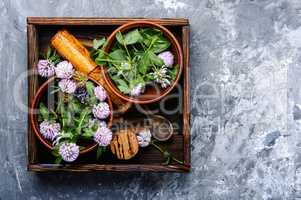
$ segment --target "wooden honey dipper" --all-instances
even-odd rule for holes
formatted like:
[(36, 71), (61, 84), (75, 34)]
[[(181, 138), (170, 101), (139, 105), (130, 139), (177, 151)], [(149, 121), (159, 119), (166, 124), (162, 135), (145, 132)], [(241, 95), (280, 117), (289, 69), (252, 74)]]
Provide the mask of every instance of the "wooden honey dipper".
[(99, 82), (106, 90), (112, 101), (114, 105), (114, 114), (123, 113), (127, 111), (132, 104), (121, 99), (116, 95), (113, 92), (107, 85), (103, 76), (103, 68), (99, 66), (91, 59), (89, 51), (83, 46), (81, 42), (66, 30), (60, 30), (51, 38), (51, 44), (61, 56), (71, 62), (75, 69), (93, 78)]

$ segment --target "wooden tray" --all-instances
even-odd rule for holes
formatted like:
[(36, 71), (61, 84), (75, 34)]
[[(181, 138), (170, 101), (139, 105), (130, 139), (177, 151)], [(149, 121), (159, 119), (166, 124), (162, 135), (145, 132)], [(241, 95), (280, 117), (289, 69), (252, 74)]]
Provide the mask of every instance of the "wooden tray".
[[(177, 38), (183, 49), (184, 61), (184, 69), (181, 78), (179, 82), (181, 89), (174, 89), (168, 96), (178, 94), (180, 99), (170, 98), (166, 102), (167, 107), (172, 108), (179, 105), (181, 108), (178, 112), (168, 115), (160, 112), (156, 113), (164, 116), (172, 122), (179, 125), (177, 132), (170, 141), (160, 144), (163, 146), (177, 158), (184, 161), (184, 165), (173, 163), (166, 165), (162, 164), (164, 159), (161, 153), (153, 147), (140, 148), (139, 153), (132, 159), (128, 161), (117, 160), (113, 155), (107, 155), (102, 159), (96, 161), (95, 152), (80, 157), (77, 161), (71, 164), (53, 164), (54, 158), (49, 151), (42, 146), (36, 137), (29, 122), (28, 123), (28, 171), (126, 171), (181, 172), (189, 172), (190, 168), (190, 156), (189, 103), (190, 99), (189, 94), (189, 21), (186, 19), (144, 19), (142, 20), (151, 21), (166, 26)], [(61, 28), (66, 28), (78, 38), (84, 40), (91, 40), (97, 37), (109, 36), (110, 33), (119, 26), (130, 21), (141, 20), (141, 18), (137, 19), (131, 18), (55, 18), (33, 17), (27, 17), (27, 24), (28, 50), (28, 71), (35, 68), (39, 58), (39, 54), (45, 50), (49, 44), (50, 38)], [(37, 90), (44, 80), (40, 79), (36, 74), (28, 78), (28, 104), (30, 105)], [(142, 117), (135, 108), (131, 108), (126, 114), (126, 118), (131, 118)], [(153, 109), (159, 107), (160, 102), (148, 105), (148, 107)]]

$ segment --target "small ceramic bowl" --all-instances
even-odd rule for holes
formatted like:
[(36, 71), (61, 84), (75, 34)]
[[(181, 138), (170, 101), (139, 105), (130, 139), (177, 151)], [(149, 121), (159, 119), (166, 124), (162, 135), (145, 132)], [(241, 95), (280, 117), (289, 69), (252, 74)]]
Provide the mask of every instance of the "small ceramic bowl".
[(134, 22), (130, 22), (121, 26), (114, 31), (109, 37), (107, 41), (107, 45), (105, 47), (104, 51), (109, 53), (111, 49), (116, 41), (116, 34), (120, 31), (121, 33), (125, 33), (133, 29), (138, 28), (144, 28), (148, 27), (160, 30), (163, 34), (171, 43), (170, 50), (174, 56), (174, 65), (178, 64), (179, 68), (175, 79), (172, 84), (168, 88), (163, 89), (159, 86), (155, 88), (156, 84), (153, 86), (147, 86), (143, 94), (136, 97), (132, 97), (128, 95), (123, 94), (115, 85), (112, 81), (107, 71), (103, 70), (105, 80), (107, 84), (110, 88), (117, 96), (126, 101), (139, 104), (146, 104), (155, 102), (161, 99), (169, 93), (177, 84), (181, 74), (183, 67), (183, 55), (181, 47), (175, 36), (166, 28), (158, 24), (152, 22), (144, 21), (136, 21)]
[(153, 115), (150, 117), (151, 123), (151, 132), (153, 137), (159, 141), (165, 141), (169, 140), (172, 136), (174, 132), (173, 126), (172, 126), (171, 122), (164, 117), (159, 115)]
[[(33, 112), (33, 111), (37, 110), (40, 102), (46, 97), (48, 98), (47, 91), (48, 90), (50, 85), (54, 83), (55, 77), (52, 77), (42, 84), (38, 90), (35, 96), (30, 108), (31, 112), (29, 114), (30, 122), (35, 134), (39, 140), (47, 149), (52, 150), (54, 148), (51, 141), (44, 138), (40, 132), (39, 127), (38, 118), (38, 114)], [(86, 146), (81, 150), (80, 149), (80, 154), (83, 154), (91, 151), (96, 148), (98, 144), (96, 142), (92, 141), (90, 142), (86, 142), (80, 145)], [(111, 113), (110, 115), (107, 119), (107, 123), (109, 128), (111, 128), (112, 124), (113, 116)], [(111, 100), (110, 99), (108, 95), (106, 102), (108, 103), (112, 114), (113, 109)], [(89, 78), (89, 80), (93, 82), (95, 85), (99, 85), (95, 79)]]
[(160, 115), (149, 115), (145, 118), (141, 117), (142, 118), (132, 118), (128, 119), (120, 118), (115, 118), (113, 121), (113, 126), (117, 131), (121, 129), (129, 128), (134, 130), (137, 135), (141, 130), (148, 129), (151, 131), (152, 137), (159, 141), (166, 141), (170, 139), (174, 133), (174, 128), (172, 124), (169, 120), (164, 117)]

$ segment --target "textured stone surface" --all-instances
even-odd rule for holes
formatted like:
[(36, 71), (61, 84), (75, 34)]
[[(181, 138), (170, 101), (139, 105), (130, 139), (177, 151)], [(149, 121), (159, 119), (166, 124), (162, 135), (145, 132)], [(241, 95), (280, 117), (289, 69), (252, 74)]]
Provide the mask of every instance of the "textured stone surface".
[[(43, 199), (110, 199), (294, 199), (301, 198), (301, 123), (300, 116), (301, 94), (301, 59), (300, 55), (301, 41), (301, 0), (178, 0), (156, 0), (140, 1), (122, 0), (118, 1), (46, 0), (0, 0), (0, 59), (1, 71), (0, 126), (0, 199), (28, 199), (32, 200)], [(27, 115), (16, 106), (16, 101), (27, 101), (26, 81), (20, 81), (25, 86), (14, 94), (11, 89), (19, 76), (26, 70), (26, 16), (95, 16), (118, 17), (189, 17), (191, 24), (191, 94), (192, 108), (191, 112), (192, 154), (192, 170), (190, 174), (161, 174), (145, 173), (117, 174), (113, 173), (83, 174), (34, 174), (26, 171), (26, 158), (24, 141), (26, 136)]]

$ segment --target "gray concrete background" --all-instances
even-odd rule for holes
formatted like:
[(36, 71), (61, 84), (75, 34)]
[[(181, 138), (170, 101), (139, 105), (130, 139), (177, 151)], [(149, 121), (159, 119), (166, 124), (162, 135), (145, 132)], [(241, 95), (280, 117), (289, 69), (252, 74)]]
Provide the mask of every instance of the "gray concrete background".
[[(138, 1), (122, 0), (118, 1), (42, 0), (0, 0), (0, 57), (1, 73), (0, 86), (1, 90), (0, 105), (0, 200), (21, 199), (149, 199), (296, 199), (301, 198), (301, 141), (300, 137), (301, 125), (301, 78), (300, 54), (301, 40), (301, 0), (295, 0), (171, 0), (158, 0)], [(147, 173), (117, 174), (113, 173), (75, 174), (47, 174), (39, 175), (27, 172), (25, 146), (27, 115), (16, 106), (12, 89), (17, 77), (25, 71), (27, 66), (26, 31), (26, 16), (75, 16), (124, 17), (182, 17), (189, 18), (191, 25), (191, 93), (192, 111), (191, 122), (192, 144), (192, 170), (190, 174), (159, 174)], [(23, 81), (24, 88), (16, 92), (19, 96), (16, 100), (26, 102), (27, 96), (26, 81)]]

